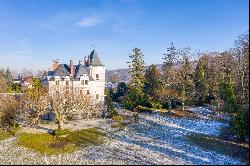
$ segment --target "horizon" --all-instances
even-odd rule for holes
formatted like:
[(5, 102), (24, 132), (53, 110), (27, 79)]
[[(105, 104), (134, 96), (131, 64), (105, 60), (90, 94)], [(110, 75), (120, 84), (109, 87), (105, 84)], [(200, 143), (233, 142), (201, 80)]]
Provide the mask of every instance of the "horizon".
[(42, 70), (47, 70), (55, 59), (59, 59), (60, 63), (68, 63), (72, 59), (75, 64), (89, 54), (92, 50), (93, 44), (104, 66), (109, 70), (128, 68), (129, 55), (134, 47), (140, 48), (143, 54), (146, 65), (157, 64), (162, 64), (162, 57), (172, 41), (177, 48), (185, 47), (189, 47), (193, 50), (222, 52), (232, 48), (237, 37), (248, 30), (249, 22), (249, 1), (245, 0), (205, 0), (201, 1), (197, 0), (181, 0), (177, 1), (171, 0), (150, 0), (146, 1), (138, 0), (122, 0), (112, 1), (98, 0), (70, 1), (61, 0), (50, 1), (46, 0), (40, 1), (35, 1), (29, 0), (25, 1), (11, 0), (13, 1), (0, 0), (0, 52), (1, 64), (0, 68), (5, 68), (9, 67), (12, 70), (20, 71), (24, 68), (35, 71)]

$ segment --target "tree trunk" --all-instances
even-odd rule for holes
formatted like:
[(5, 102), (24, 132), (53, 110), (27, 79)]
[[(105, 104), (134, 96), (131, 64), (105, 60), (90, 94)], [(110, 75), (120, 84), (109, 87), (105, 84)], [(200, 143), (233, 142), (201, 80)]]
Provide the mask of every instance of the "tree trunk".
[(171, 102), (172, 101), (168, 100), (168, 107), (170, 111), (172, 109)]
[(182, 111), (184, 111), (184, 100), (182, 103)]
[(63, 124), (62, 120), (58, 120), (58, 130), (62, 130), (63, 128)]

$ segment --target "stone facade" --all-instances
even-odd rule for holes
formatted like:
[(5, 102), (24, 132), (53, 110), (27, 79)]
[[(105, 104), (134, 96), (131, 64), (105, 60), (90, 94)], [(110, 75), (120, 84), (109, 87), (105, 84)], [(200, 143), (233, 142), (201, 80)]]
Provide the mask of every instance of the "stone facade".
[(84, 58), (83, 64), (81, 59), (78, 64), (74, 65), (71, 59), (69, 65), (65, 64), (60, 64), (58, 60), (53, 62), (51, 70), (46, 77), (46, 81), (45, 81), (49, 88), (49, 93), (52, 95), (56, 93), (61, 92), (66, 90), (70, 93), (74, 92), (84, 94), (90, 95), (94, 101), (100, 102), (104, 102), (105, 77), (105, 66), (101, 62), (95, 50), (93, 50), (89, 56)]

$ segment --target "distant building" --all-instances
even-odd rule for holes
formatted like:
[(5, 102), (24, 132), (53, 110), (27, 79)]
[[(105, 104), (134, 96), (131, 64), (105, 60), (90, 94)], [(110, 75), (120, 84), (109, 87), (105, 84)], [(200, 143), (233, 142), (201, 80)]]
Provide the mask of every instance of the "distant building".
[(13, 83), (20, 84), (21, 84), (22, 79), (20, 78), (14, 78), (13, 81)]
[(24, 87), (31, 88), (33, 83), (33, 76), (25, 76), (25, 78), (24, 76), (20, 82), (22, 87)]
[(82, 63), (81, 59), (78, 64), (73, 64), (73, 62), (71, 59), (69, 64), (60, 64), (58, 60), (54, 60), (51, 69), (48, 73), (46, 77), (45, 82), (48, 86), (50, 95), (53, 95), (62, 91), (66, 90), (70, 92), (77, 92), (82, 94), (91, 95), (95, 101), (104, 102), (105, 75), (105, 66), (101, 62), (98, 56), (96, 51), (94, 49), (87, 58), (85, 55), (83, 63)]

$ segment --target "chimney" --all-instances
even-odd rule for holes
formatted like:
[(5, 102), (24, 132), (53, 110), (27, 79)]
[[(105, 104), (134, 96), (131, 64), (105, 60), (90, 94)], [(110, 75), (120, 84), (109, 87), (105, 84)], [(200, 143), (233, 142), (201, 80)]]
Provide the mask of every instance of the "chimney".
[(59, 65), (59, 60), (53, 60), (52, 66), (51, 69), (52, 71), (56, 70)]
[(84, 65), (87, 65), (87, 59), (86, 61), (87, 57), (85, 55), (84, 58)]
[(90, 56), (88, 54), (88, 67), (90, 64)]
[(74, 61), (70, 60), (70, 72), (71, 76), (74, 76), (74, 67), (73, 62)]
[(82, 64), (82, 60), (79, 60), (79, 64)]

